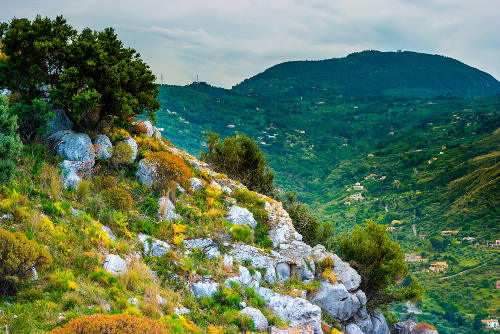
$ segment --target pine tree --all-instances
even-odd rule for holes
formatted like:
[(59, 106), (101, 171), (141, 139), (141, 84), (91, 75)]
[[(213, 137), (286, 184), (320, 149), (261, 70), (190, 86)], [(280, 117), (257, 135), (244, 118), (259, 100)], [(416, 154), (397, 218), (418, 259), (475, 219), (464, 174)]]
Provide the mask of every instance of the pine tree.
[(8, 110), (8, 98), (4, 95), (0, 95), (0, 183), (9, 182), (15, 167), (15, 158), (21, 151), (22, 147), (22, 143), (17, 132), (18, 127), (17, 122), (17, 117), (10, 114)]

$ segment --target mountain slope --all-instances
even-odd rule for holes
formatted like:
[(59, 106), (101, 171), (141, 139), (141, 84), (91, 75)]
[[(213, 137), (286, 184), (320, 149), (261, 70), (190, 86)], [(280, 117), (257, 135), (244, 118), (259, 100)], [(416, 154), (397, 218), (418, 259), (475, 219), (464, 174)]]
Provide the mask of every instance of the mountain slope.
[(316, 61), (294, 61), (278, 64), (255, 76), (244, 81), (232, 88), (236, 91), (243, 94), (250, 91), (263, 96), (270, 96), (277, 91), (282, 95), (300, 94), (312, 87), (320, 89), (327, 89), (334, 93), (359, 96), (375, 95), (412, 96), (430, 96), (450, 94), (460, 96), (480, 96), (500, 93), (500, 83), (490, 75), (486, 73), (448, 57), (406, 51), (399, 52), (364, 51), (351, 54), (344, 58), (338, 58)]

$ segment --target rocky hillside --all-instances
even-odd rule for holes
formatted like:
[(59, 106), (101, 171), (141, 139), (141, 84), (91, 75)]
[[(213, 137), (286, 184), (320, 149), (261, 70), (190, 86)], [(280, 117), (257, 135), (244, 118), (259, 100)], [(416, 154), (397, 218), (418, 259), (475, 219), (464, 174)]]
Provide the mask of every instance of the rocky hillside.
[[(21, 233), (49, 252), (51, 260), (30, 269), (29, 279), (18, 287), (17, 295), (0, 299), (0, 324), (12, 333), (67, 333), (60, 327), (73, 328), (82, 316), (120, 313), (152, 319), (172, 333), (229, 333), (246, 331), (280, 333), (328, 333), (337, 328), (351, 334), (389, 334), (389, 329), (383, 315), (377, 311), (367, 312), (365, 293), (359, 289), (361, 277), (350, 265), (320, 245), (313, 247), (303, 243), (281, 203), (263, 195), (249, 191), (245, 186), (211, 170), (207, 164), (174, 147), (147, 121), (133, 124), (131, 131), (109, 128), (92, 139), (88, 134), (72, 132), (70, 122), (59, 112), (46, 143), (26, 145), (23, 157), (19, 160), (15, 183), (0, 190), (0, 227), (5, 234)], [(399, 323), (395, 333), (413, 333), (422, 326), (411, 323)], [(437, 333), (430, 328), (426, 333)]]

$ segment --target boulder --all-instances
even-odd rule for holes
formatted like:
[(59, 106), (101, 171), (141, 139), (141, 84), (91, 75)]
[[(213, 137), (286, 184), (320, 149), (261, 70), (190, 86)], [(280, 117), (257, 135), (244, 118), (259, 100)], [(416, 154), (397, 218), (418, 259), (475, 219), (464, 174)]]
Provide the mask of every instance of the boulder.
[(287, 263), (286, 263), (280, 262), (282, 263), (278, 263), (276, 267), (276, 271), (278, 276), (278, 280), (283, 281), (288, 280), (290, 277), (290, 265)]
[(268, 326), (268, 322), (266, 318), (259, 309), (258, 309), (251, 307), (246, 307), (239, 313), (249, 316), (253, 321), (255, 326), (255, 330), (260, 331), (266, 330)]
[(413, 320), (405, 320), (407, 321), (395, 323), (393, 327), (393, 333), (396, 334), (412, 334), (415, 329), (417, 325)]
[(80, 177), (77, 173), (82, 167), (82, 163), (79, 161), (74, 161), (64, 160), (60, 165), (62, 172), (62, 179), (64, 188), (71, 188), (76, 189), (81, 181)]
[(224, 254), (223, 261), (224, 266), (232, 267), (234, 263), (234, 259), (233, 256), (226, 254)]
[(192, 190), (197, 191), (195, 190), (200, 190), (204, 188), (204, 186), (201, 180), (197, 178), (191, 178), (190, 177), (189, 182), (191, 186)]
[(166, 220), (181, 219), (181, 216), (175, 213), (175, 207), (172, 201), (166, 196), (163, 196), (159, 198), (158, 211), (158, 217), (162, 220)]
[(155, 257), (160, 257), (166, 254), (166, 252), (170, 249), (170, 245), (163, 241), (162, 240), (154, 239), (147, 235), (141, 233), (141, 234), (138, 235), (138, 239), (143, 245), (144, 250), (144, 254), (145, 256), (149, 255)]
[(129, 146), (132, 150), (132, 154), (130, 158), (126, 163), (130, 163), (129, 164), (134, 162), (137, 156), (138, 151), (138, 147), (136, 142), (133, 138), (129, 137), (125, 139), (116, 143), (116, 145), (120, 145), (120, 143), (124, 143)]
[(206, 257), (210, 260), (216, 258), (220, 257), (220, 253), (217, 246), (212, 239), (208, 238), (204, 239), (200, 238), (196, 239), (194, 239), (184, 240), (184, 245), (188, 250), (197, 249), (202, 250)]
[(154, 132), (154, 127), (150, 121), (148, 120), (146, 121), (138, 122), (138, 124), (142, 124), (146, 129), (146, 133), (144, 134), (148, 137), (152, 137)]
[(261, 288), (256, 289), (257, 293), (264, 299), (271, 310), (280, 317), (289, 322), (290, 327), (294, 328), (299, 327), (305, 327), (309, 326), (313, 328), (314, 334), (319, 334), (323, 333), (321, 327), (321, 309), (316, 305), (311, 304), (310, 302), (302, 298), (296, 298), (289, 296), (279, 294), (267, 288), (259, 287)]
[(225, 282), (226, 287), (231, 287), (231, 282), (233, 282), (237, 283), (242, 286), (247, 287), (252, 287), (257, 288), (260, 284), (261, 278), (261, 274), (259, 271), (255, 271), (254, 275), (251, 275), (249, 270), (245, 267), (240, 265), (239, 268), (239, 276), (232, 277), (228, 278)]
[(104, 225), (103, 225), (101, 229), (105, 232), (108, 239), (112, 241), (116, 241), (116, 236), (115, 236), (110, 228)]
[(199, 282), (192, 284), (191, 289), (194, 295), (199, 299), (203, 297), (213, 297), (213, 295), (217, 292), (218, 288), (218, 283), (214, 282)]
[(273, 334), (314, 334), (314, 329), (310, 326), (302, 326), (298, 327), (285, 329), (282, 329), (274, 327), (271, 327), (271, 329), (270, 333)]
[(156, 172), (156, 168), (153, 164), (147, 163), (145, 159), (141, 159), (139, 163), (137, 168), (136, 175), (138, 178), (140, 183), (148, 187), (149, 187), (153, 184), (154, 180), (154, 176)]
[(346, 326), (346, 334), (365, 334), (356, 324), (352, 324), (352, 323)]
[(232, 192), (231, 188), (230, 188), (226, 186), (225, 186), (221, 188), (222, 192), (227, 193), (225, 194), (231, 195), (232, 193)]
[(71, 121), (66, 114), (63, 109), (57, 109), (52, 111), (55, 113), (55, 118), (49, 122), (48, 123), (49, 133), (53, 133), (58, 131), (67, 130), (71, 130), (73, 125)]
[(232, 224), (237, 225), (246, 225), (254, 229), (256, 228), (258, 223), (257, 222), (254, 218), (253, 215), (248, 209), (233, 205), (229, 210), (228, 214), (225, 218)]
[(318, 305), (332, 317), (342, 322), (349, 320), (362, 306), (358, 296), (355, 294), (349, 293), (343, 284), (337, 282), (333, 285), (325, 281), (321, 281), (320, 287), (313, 297), (312, 302), (317, 305)]
[[(375, 334), (390, 334), (390, 331), (385, 318), (382, 313), (377, 310), (373, 310), (370, 315), (372, 323), (372, 333)], [(427, 333), (430, 334), (432, 333)]]
[(114, 254), (110, 254), (105, 257), (103, 268), (109, 272), (114, 275), (118, 275), (123, 274), (127, 272), (127, 265), (126, 261), (119, 256)]
[(255, 268), (264, 268), (265, 270), (264, 280), (269, 283), (272, 284), (276, 282), (276, 274), (275, 267), (277, 263), (282, 262), (283, 259), (277, 253), (275, 257), (273, 257), (270, 255), (261, 253), (260, 249), (255, 247), (244, 244), (235, 244), (229, 253), (236, 260), (240, 263), (244, 263), (245, 261), (249, 261), (251, 265)]
[(57, 154), (65, 160), (74, 161), (79, 161), (82, 165), (81, 169), (90, 169), (95, 164), (95, 156), (93, 144), (89, 136), (84, 133), (75, 133), (68, 131), (59, 131), (48, 138), (55, 139), (55, 147), (57, 151)]
[(96, 158), (100, 160), (107, 160), (111, 158), (113, 152), (113, 148), (112, 144), (110, 140), (106, 135), (102, 134), (98, 135), (94, 142), (95, 151), (96, 155)]

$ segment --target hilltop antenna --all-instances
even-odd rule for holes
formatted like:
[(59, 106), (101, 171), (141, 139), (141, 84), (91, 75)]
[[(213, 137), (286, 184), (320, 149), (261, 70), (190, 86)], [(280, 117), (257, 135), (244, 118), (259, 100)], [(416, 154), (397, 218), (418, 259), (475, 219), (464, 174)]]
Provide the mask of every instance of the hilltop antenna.
[(197, 73), (196, 83), (199, 83), (199, 78)]
[(163, 86), (163, 74), (161, 74), (161, 83)]

